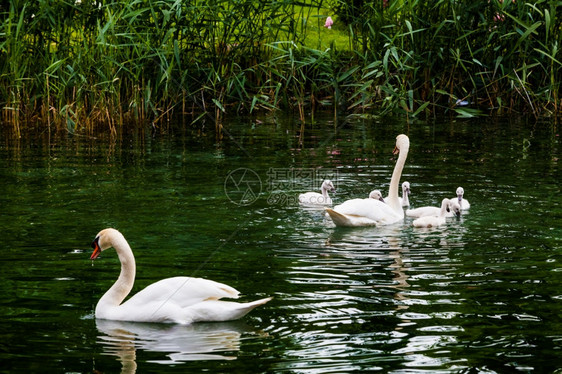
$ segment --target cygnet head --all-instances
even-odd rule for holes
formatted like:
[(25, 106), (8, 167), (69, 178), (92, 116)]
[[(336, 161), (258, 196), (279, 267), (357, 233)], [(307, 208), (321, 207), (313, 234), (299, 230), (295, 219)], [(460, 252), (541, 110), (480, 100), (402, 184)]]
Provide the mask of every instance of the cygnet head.
[(464, 194), (464, 189), (462, 187), (458, 187), (456, 191), (456, 196), (457, 194), (458, 200), (459, 202), (463, 200), (462, 199)]
[(331, 180), (324, 180), (322, 184), (321, 189), (324, 190), (331, 192), (333, 191), (335, 192), (336, 190)]
[(108, 228), (99, 232), (96, 236), (91, 245), (94, 250), (91, 256), (92, 260), (97, 258), (101, 252), (105, 250), (114, 246), (115, 241), (121, 240), (125, 240), (122, 234), (117, 230), (112, 228)]
[(380, 190), (374, 190), (370, 192), (369, 197), (370, 199), (374, 199), (378, 200), (382, 202), (385, 202), (382, 196), (382, 194)]
[(410, 194), (410, 183), (407, 181), (406, 181), (402, 183), (402, 186), (403, 194)]
[(449, 199), (449, 203), (447, 209), (448, 212), (452, 212), (456, 217), (460, 217), (461, 215), (461, 207), (459, 203), (453, 199)]

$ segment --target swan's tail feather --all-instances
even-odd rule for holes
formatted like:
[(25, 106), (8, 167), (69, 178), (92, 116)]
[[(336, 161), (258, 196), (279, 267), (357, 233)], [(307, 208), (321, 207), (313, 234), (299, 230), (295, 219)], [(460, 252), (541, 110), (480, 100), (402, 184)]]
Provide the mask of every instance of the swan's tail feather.
[(203, 302), (188, 308), (192, 322), (211, 321), (219, 322), (236, 320), (243, 317), (255, 308), (268, 302), (273, 298), (271, 297), (266, 298), (245, 303), (241, 303), (218, 300), (208, 301)]
[(326, 211), (332, 220), (336, 225), (337, 226), (349, 226), (350, 224), (349, 220), (345, 215), (341, 214), (330, 208), (325, 208)]
[(346, 215), (338, 212), (330, 208), (326, 208), (326, 211), (330, 217), (337, 226), (346, 227), (378, 226), (377, 222), (370, 218), (352, 214)]
[(267, 298), (261, 299), (250, 302), (244, 303), (239, 304), (239, 308), (236, 309), (238, 309), (231, 318), (232, 320), (238, 319), (243, 317), (255, 308), (261, 305), (263, 305), (273, 299), (273, 297), (269, 297)]
[(251, 308), (250, 310), (258, 306), (265, 304), (273, 299), (273, 297), (267, 297), (269, 298), (265, 298), (246, 303), (247, 306), (248, 304)]

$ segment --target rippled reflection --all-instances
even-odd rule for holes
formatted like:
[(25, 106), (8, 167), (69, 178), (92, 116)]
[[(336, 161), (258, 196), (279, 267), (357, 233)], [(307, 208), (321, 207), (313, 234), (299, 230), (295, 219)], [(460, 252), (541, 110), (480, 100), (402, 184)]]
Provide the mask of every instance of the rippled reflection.
[(102, 335), (98, 335), (98, 343), (103, 346), (105, 354), (118, 357), (122, 365), (122, 373), (134, 373), (137, 367), (136, 360), (138, 351), (155, 352), (162, 352), (166, 358), (147, 361), (162, 364), (176, 364), (188, 361), (205, 360), (231, 360), (236, 359), (235, 352), (240, 351), (240, 340), (243, 333), (247, 333), (252, 330), (242, 322), (216, 323), (200, 323), (188, 325), (176, 325), (140, 323), (104, 320), (96, 319), (96, 327)]
[[(429, 368), (463, 367), (464, 360), (446, 355), (448, 348), (458, 344), (457, 336), (464, 328), (456, 323), (459, 312), (456, 307), (464, 302), (458, 293), (443, 285), (453, 281), (459, 262), (451, 256), (451, 252), (464, 247), (466, 231), (461, 220), (451, 219), (446, 226), (436, 230), (419, 230), (412, 228), (410, 219), (395, 225), (373, 228), (336, 228), (320, 214), (308, 209), (296, 212), (295, 225), (322, 225), (325, 229), (318, 231), (313, 229), (287, 233), (294, 246), (278, 250), (280, 256), (289, 261), (284, 276), (288, 283), (298, 287), (298, 291), (284, 297), (290, 318), (308, 325), (309, 329), (291, 334), (296, 349), (286, 351), (290, 368), (306, 372), (322, 371), (325, 366), (341, 370), (382, 369), (391, 361), (401, 362), (405, 368)], [(298, 362), (299, 354), (311, 358), (316, 363), (308, 366)]]

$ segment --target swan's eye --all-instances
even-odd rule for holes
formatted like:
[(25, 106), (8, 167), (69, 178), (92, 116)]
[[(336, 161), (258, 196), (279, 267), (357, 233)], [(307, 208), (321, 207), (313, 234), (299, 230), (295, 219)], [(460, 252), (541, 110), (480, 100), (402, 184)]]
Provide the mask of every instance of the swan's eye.
[(96, 247), (99, 247), (99, 236), (97, 237), (92, 241), (91, 246), (94, 249), (96, 249)]

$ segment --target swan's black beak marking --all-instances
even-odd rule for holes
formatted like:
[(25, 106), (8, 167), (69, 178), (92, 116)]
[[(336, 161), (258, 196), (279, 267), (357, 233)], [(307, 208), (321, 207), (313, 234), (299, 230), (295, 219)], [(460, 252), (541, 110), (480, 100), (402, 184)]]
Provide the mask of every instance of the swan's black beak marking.
[(101, 249), (99, 245), (99, 237), (96, 237), (92, 243), (91, 242), (91, 246), (94, 250), (90, 258), (92, 260), (96, 259), (99, 255), (101, 253)]

